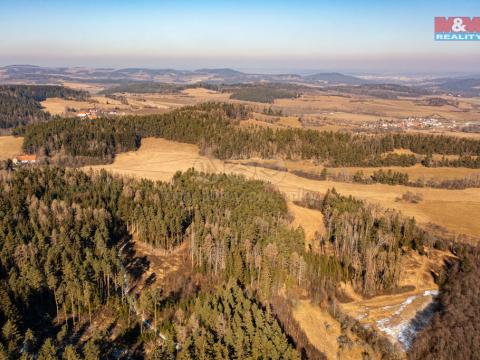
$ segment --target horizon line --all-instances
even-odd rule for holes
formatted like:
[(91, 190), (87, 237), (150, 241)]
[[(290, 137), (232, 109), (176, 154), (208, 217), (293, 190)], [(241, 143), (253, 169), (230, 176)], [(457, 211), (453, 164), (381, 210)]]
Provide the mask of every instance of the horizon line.
[(33, 63), (10, 63), (4, 64), (0, 63), (0, 69), (12, 67), (31, 67), (49, 69), (79, 69), (110, 70), (114, 71), (139, 69), (140, 70), (165, 70), (193, 72), (219, 70), (225, 70), (234, 71), (248, 75), (294, 75), (302, 77), (307, 75), (320, 74), (367, 75), (429, 75), (444, 74), (459, 75), (480, 76), (480, 70), (431, 70), (419, 69), (401, 70), (397, 71), (391, 70), (379, 70), (375, 71), (370, 69), (336, 68), (311, 68), (275, 67), (251, 67), (223, 66), (182, 67), (139, 65), (121, 66), (79, 65), (40, 65)]

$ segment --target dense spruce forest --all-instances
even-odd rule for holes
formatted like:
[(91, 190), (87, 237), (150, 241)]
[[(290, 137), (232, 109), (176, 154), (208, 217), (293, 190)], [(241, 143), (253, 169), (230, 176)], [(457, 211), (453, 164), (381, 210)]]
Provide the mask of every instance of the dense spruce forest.
[(46, 120), (50, 118), (49, 114), (43, 111), (40, 102), (52, 97), (58, 97), (67, 99), (84, 100), (89, 96), (87, 92), (69, 89), (61, 86), (14, 85), (0, 85), (0, 129), (6, 129), (28, 124), (31, 122)]
[(266, 103), (273, 103), (275, 99), (292, 99), (301, 96), (300, 89), (305, 89), (305, 87), (292, 85), (293, 84), (253, 84), (251, 85), (239, 85), (235, 87), (225, 87), (221, 90), (224, 92), (232, 92), (230, 98), (238, 100), (247, 101)]
[[(0, 325), (3, 335), (0, 349), (6, 358), (32, 358), (33, 354), (45, 353), (54, 358), (71, 351), (93, 359), (90, 353), (115, 351), (117, 344), (100, 335), (85, 343), (80, 343), (73, 333), (81, 325), (88, 326), (97, 312), (108, 309), (125, 322), (125, 339), (143, 344), (129, 355), (142, 357), (145, 346), (163, 358), (277, 358), (319, 357), (294, 336), (285, 333), (276, 315), (265, 306), (283, 290), (304, 289), (312, 300), (326, 304), (334, 298), (338, 281), (350, 281), (359, 292), (371, 295), (398, 287), (401, 255), (408, 248), (422, 252), (425, 246), (438, 246), (438, 241), (417, 227), (414, 220), (403, 218), (399, 213), (381, 211), (350, 197), (344, 197), (332, 190), (324, 196), (309, 194), (301, 205), (319, 209), (324, 213), (327, 235), (318, 239), (322, 252), (306, 250), (303, 229), (292, 229), (285, 199), (268, 184), (229, 175), (209, 175), (192, 171), (176, 174), (171, 183), (140, 181), (112, 176), (104, 172), (87, 174), (81, 171), (47, 167), (35, 167), (6, 172), (0, 179), (0, 276), (1, 292)], [(132, 260), (120, 251), (132, 238), (169, 251), (186, 244), (190, 250), (184, 264), (205, 280), (193, 290), (180, 289), (173, 302), (165, 292), (156, 295), (146, 292), (139, 299), (131, 287), (135, 276), (130, 270)], [(155, 325), (154, 332), (137, 331), (145, 326), (139, 311)], [(161, 342), (155, 341), (157, 332), (164, 335)]]
[[(424, 166), (458, 166), (480, 168), (480, 140), (453, 137), (413, 134), (364, 135), (336, 132), (324, 132), (300, 129), (274, 129), (259, 127), (237, 127), (238, 123), (249, 116), (249, 110), (241, 105), (208, 103), (179, 109), (166, 114), (112, 119), (81, 120), (77, 119), (58, 119), (44, 123), (32, 124), (24, 128), (18, 128), (15, 133), (25, 135), (24, 150), (29, 153), (36, 153), (54, 158), (61, 163), (69, 165), (108, 162), (112, 160), (116, 153), (137, 149), (144, 137), (159, 137), (198, 145), (203, 153), (210, 154), (222, 159), (236, 159), (257, 156), (264, 158), (311, 159), (330, 167), (347, 166), (411, 166), (421, 162)], [(433, 160), (432, 154), (458, 155), (458, 159), (450, 159)], [(400, 148), (410, 150), (418, 155), (395, 154), (391, 152)]]
[[(261, 359), (265, 358), (274, 359), (300, 359), (300, 353), (294, 349), (283, 332), (279, 324), (272, 314), (247, 297), (241, 287), (232, 280), (224, 285), (212, 294), (204, 293), (187, 303), (182, 303), (177, 306), (185, 310), (177, 313), (172, 332), (176, 333), (178, 341), (183, 345), (181, 349), (174, 357), (174, 344), (171, 342), (163, 347), (156, 350), (157, 359)], [(187, 320), (193, 316), (197, 320), (194, 322)]]
[[(59, 354), (67, 351), (67, 344), (73, 345), (66, 334), (81, 321), (91, 323), (95, 310), (108, 306), (118, 312), (136, 301), (135, 295), (129, 293), (128, 266), (119, 249), (130, 238), (129, 227), (134, 237), (160, 247), (172, 248), (185, 240), (191, 242), (191, 258), (195, 268), (213, 278), (239, 279), (241, 286), (252, 285), (249, 290), (257, 289), (262, 299), (286, 281), (295, 282), (299, 277), (294, 263), (279, 274), (274, 270), (274, 262), (301, 261), (294, 249), (303, 250), (303, 233), (287, 227), (286, 202), (280, 194), (261, 182), (223, 175), (209, 176), (192, 172), (177, 175), (171, 184), (115, 178), (105, 173), (90, 176), (82, 172), (55, 168), (20, 169), (2, 176), (0, 182), (0, 207), (2, 214), (0, 221), (1, 326), (3, 335), (0, 349), (5, 357), (14, 358), (54, 348)], [(190, 324), (190, 330), (183, 329), (181, 334), (191, 334), (178, 354), (178, 358), (190, 358), (189, 354), (202, 354), (212, 359), (225, 354), (245, 354), (249, 352), (265, 357), (272, 348), (284, 351), (287, 358), (298, 358), (298, 354), (282, 332), (276, 320), (246, 295), (239, 286), (233, 293), (218, 292), (218, 298), (209, 299), (207, 295), (193, 293), (186, 310), (201, 326)], [(211, 303), (228, 305), (232, 301), (232, 319), (224, 318), (221, 324), (230, 326), (236, 337), (230, 341), (204, 323)], [(249, 308), (253, 328), (239, 328), (235, 319), (246, 316)], [(159, 329), (167, 327), (170, 320), (158, 324)], [(77, 347), (76, 352), (86, 351), (85, 347)], [(164, 344), (158, 351), (169, 351)], [(246, 331), (242, 339), (238, 331)], [(247, 269), (245, 259), (251, 259)], [(171, 337), (181, 337), (174, 332)], [(242, 323), (248, 324), (248, 317)]]

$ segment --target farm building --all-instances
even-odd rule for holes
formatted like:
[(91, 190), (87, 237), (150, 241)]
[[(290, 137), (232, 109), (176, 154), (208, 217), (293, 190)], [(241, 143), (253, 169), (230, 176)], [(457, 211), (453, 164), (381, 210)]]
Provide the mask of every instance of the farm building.
[(37, 158), (36, 155), (22, 154), (24, 155), (19, 155), (13, 158), (13, 163), (17, 165), (18, 164), (32, 164), (36, 163)]

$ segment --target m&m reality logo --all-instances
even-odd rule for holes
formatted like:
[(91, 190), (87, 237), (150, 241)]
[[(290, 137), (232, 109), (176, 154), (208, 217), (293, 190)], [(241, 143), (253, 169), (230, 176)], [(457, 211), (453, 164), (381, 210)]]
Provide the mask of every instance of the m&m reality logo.
[(440, 41), (480, 41), (480, 17), (435, 17), (435, 40)]

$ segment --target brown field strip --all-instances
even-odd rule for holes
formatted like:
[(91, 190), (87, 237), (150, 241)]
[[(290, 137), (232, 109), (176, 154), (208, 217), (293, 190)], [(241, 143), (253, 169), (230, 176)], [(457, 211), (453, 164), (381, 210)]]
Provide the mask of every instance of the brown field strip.
[(354, 341), (352, 346), (341, 351), (337, 339), (342, 334), (339, 322), (335, 319), (326, 311), (306, 300), (299, 300), (293, 311), (293, 316), (307, 336), (311, 344), (326, 355), (327, 359), (332, 360), (338, 359), (353, 360), (361, 359), (363, 351), (369, 352), (371, 356), (374, 355), (365, 347)]
[[(460, 100), (457, 107), (448, 105), (444, 106), (429, 106), (418, 101), (424, 98), (412, 99), (405, 98), (393, 99), (367, 98), (360, 95), (349, 94), (340, 96), (321, 94), (305, 94), (297, 99), (279, 99), (275, 100), (276, 107), (280, 107), (287, 110), (291, 113), (302, 113), (315, 115), (326, 120), (334, 121), (338, 120), (354, 122), (372, 121), (380, 119), (394, 119), (407, 118), (411, 116), (418, 117), (430, 117), (435, 116), (450, 120), (454, 120), (459, 122), (474, 121), (478, 120), (479, 112), (470, 102), (464, 100)], [(450, 99), (453, 101), (458, 101), (458, 99)]]
[(315, 245), (314, 241), (316, 232), (321, 235), (325, 234), (325, 229), (323, 219), (323, 215), (320, 211), (306, 208), (296, 205), (289, 201), (288, 206), (289, 210), (294, 219), (291, 226), (296, 227), (301, 226), (305, 233), (306, 245), (308, 249), (309, 244), (313, 248)]
[[(346, 174), (352, 176), (358, 171), (362, 171), (365, 177), (372, 175), (376, 171), (383, 169), (384, 171), (391, 170), (397, 172), (405, 173), (409, 175), (409, 179), (413, 181), (418, 179), (439, 181), (444, 180), (460, 179), (473, 176), (480, 176), (480, 169), (476, 169), (460, 167), (425, 167), (418, 163), (417, 165), (409, 167), (394, 166), (386, 167), (349, 167), (327, 168), (329, 174)], [(319, 175), (323, 169), (323, 166), (314, 164), (311, 160), (267, 160), (256, 158), (247, 161), (254, 161), (260, 164), (273, 165), (286, 168), (289, 170), (301, 171)], [(245, 160), (238, 160), (233, 162), (242, 163), (248, 162)]]

